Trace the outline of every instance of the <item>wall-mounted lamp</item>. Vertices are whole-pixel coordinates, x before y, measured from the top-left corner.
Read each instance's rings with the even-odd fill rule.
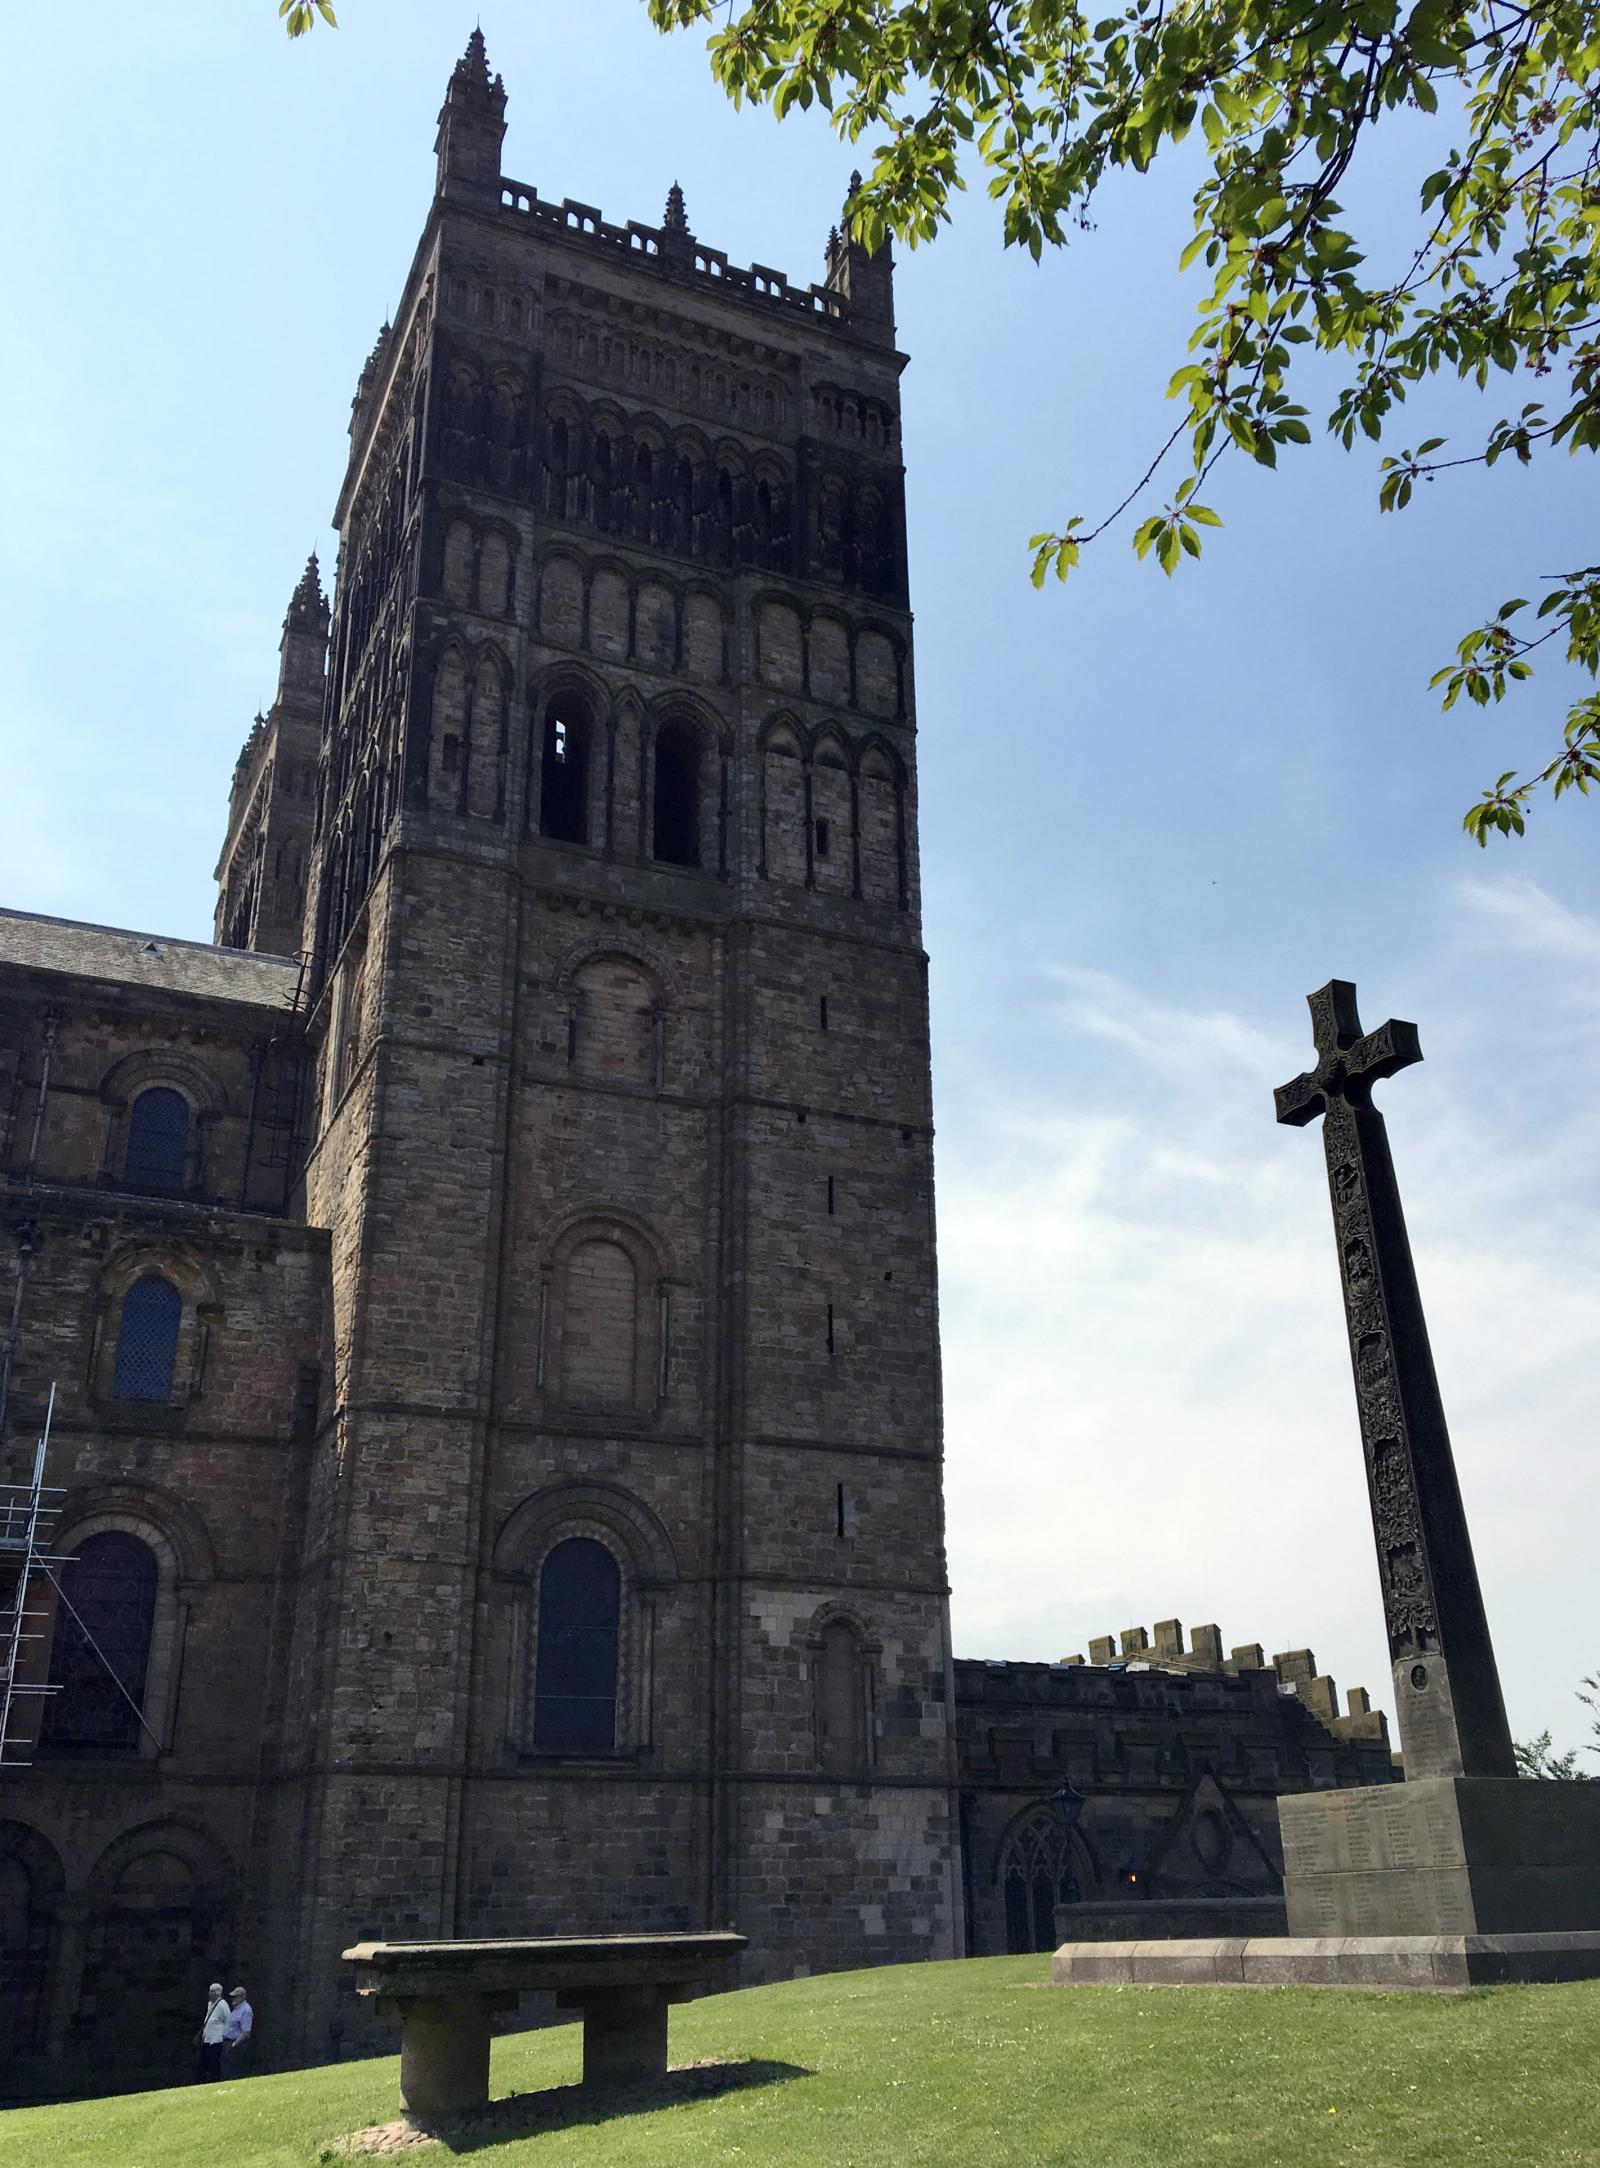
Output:
[[[1049,1797],[1046,1803],[1065,1829],[1069,1830],[1076,1825],[1087,1803],[1086,1796],[1074,1787],[1069,1778]]]

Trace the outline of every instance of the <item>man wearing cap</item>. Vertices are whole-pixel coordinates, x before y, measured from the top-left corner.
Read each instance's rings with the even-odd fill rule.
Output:
[[[196,2037],[199,2050],[200,2076],[203,2080],[214,2080],[220,2077],[226,2024],[230,2014],[221,1983],[214,1980],[207,1989],[207,2005],[201,2028]]]
[[[239,2077],[248,2061],[249,2044],[253,2026],[253,2012],[243,1985],[232,1990],[228,1999],[230,2005],[224,2026],[222,2052],[222,2076]]]

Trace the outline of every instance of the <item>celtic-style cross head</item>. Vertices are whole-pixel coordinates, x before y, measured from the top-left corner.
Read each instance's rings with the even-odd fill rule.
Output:
[[[1334,979],[1308,998],[1318,1059],[1316,1066],[1274,1091],[1277,1121],[1302,1127],[1326,1111],[1331,1100],[1341,1097],[1355,1104],[1366,1104],[1373,1084],[1423,1059],[1416,1026],[1392,1019],[1370,1033],[1362,1034],[1354,983]]]

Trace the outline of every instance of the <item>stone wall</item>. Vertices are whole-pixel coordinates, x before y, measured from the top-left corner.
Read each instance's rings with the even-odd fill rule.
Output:
[[[207,952],[0,914],[0,1003],[9,1045],[0,1147],[9,1177],[0,1209],[0,1304],[19,1324],[0,1434],[0,1483],[26,1480],[52,1385],[56,1391],[47,1464],[56,1555],[112,1533],[133,1539],[155,1564],[148,1651],[137,1686],[143,1722],[109,1755],[38,1737],[51,1703],[23,1700],[8,1738],[8,1759],[33,1762],[8,1774],[0,1827],[0,1870],[25,1956],[7,1943],[0,2049],[8,2089],[157,2082],[188,2073],[194,2009],[211,1977],[253,1970],[262,1957],[256,1781],[282,1712],[282,1657],[300,1481],[314,1416],[325,1327],[326,1235],[238,1200],[284,1187],[283,1148],[250,1113],[264,1047],[283,1030],[282,980],[264,972],[232,1003],[187,984]],[[181,1302],[168,1389],[159,1397],[127,1397],[117,1370],[126,1295],[150,1276],[174,1286]],[[160,1193],[128,1171],[129,1107],[150,1089],[178,1092],[190,1110],[191,1150]],[[23,1675],[41,1684],[64,1622],[53,1586],[35,1583],[33,1616],[43,1639],[23,1651]],[[14,960],[26,952],[60,967],[40,970]],[[133,980],[110,978],[119,954]]]
[[[1059,1939],[1142,1939],[1168,1935],[1284,1932],[1277,1799],[1286,1792],[1381,1783],[1397,1777],[1381,1712],[1371,1712],[1357,1733],[1325,1721],[1270,1670],[1257,1665],[1211,1670],[1143,1655],[1143,1630],[1133,1629],[1131,1657],[1086,1665],[959,1661],[955,1667],[969,1948],[976,1954],[1053,1946]],[[1070,1828],[1061,1810],[1064,1786],[1083,1796],[1081,1815]],[[1173,1656],[1184,1657],[1181,1631],[1166,1638]],[[1202,1658],[1216,1629],[1195,1630]]]

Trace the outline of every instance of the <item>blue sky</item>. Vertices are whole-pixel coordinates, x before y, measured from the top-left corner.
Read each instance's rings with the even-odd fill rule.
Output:
[[[1597,817],[1578,801],[1539,814],[1526,843],[1478,852],[1458,824],[1477,787],[1555,738],[1556,695],[1445,721],[1426,683],[1468,624],[1535,577],[1593,557],[1578,508],[1591,477],[1565,460],[1437,483],[1398,518],[1375,511],[1375,459],[1318,443],[1275,476],[1224,468],[1209,491],[1229,525],[1173,583],[1110,539],[1065,591],[1028,586],[1026,537],[1119,497],[1172,420],[1161,394],[1191,329],[1186,172],[1111,188],[1094,229],[1040,267],[1004,251],[980,189],[898,275],[918,672],[926,931],[933,971],[952,1578],[958,1651],[1039,1658],[1160,1615],[1221,1624],[1226,1641],[1312,1647],[1326,1669],[1389,1696],[1318,1137],[1273,1126],[1269,1091],[1310,1058],[1304,995],[1333,974],[1357,980],[1367,1020],[1415,1018],[1428,1059],[1383,1094],[1515,1729],[1582,1735],[1572,1685],[1600,1662],[1592,1589],[1600,1496],[1593,1411],[1600,1263],[1591,1099],[1596,1056]],[[0,898],[14,906],[204,937],[230,769],[251,714],[271,696],[281,612],[309,547],[325,551],[356,373],[400,288],[431,189],[434,114],[472,18],[414,0],[344,0],[342,29],[289,46],[267,0],[163,16],[94,0],[60,79],[8,117],[0,396],[9,419],[1,660]],[[815,115],[783,124],[726,105],[693,38],[658,39],[637,0],[491,4],[483,28],[510,91],[507,173],[623,217],[654,218],[674,177],[708,243],[812,278],[853,161]],[[1353,208],[1381,249],[1419,152],[1398,126]],[[1465,425],[1476,408],[1441,389],[1401,441]],[[1493,413],[1537,393],[1508,383]]]

